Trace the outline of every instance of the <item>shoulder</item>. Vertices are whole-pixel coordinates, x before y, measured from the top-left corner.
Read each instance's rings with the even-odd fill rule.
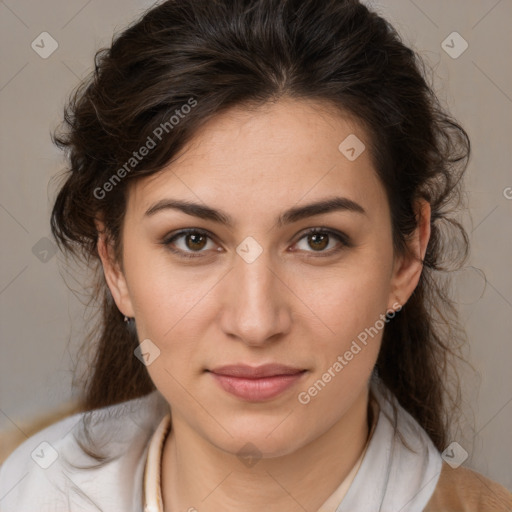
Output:
[[[149,441],[163,415],[169,410],[164,398],[156,391],[144,397],[85,413],[79,413],[63,419],[28,438],[12,452],[0,467],[0,509],[4,512],[22,512],[31,510],[59,512],[87,509],[82,507],[93,504],[100,509],[111,510],[115,509],[129,511],[140,501],[144,461]],[[97,453],[105,458],[100,462],[91,455]]]
[[[28,438],[49,426],[54,424],[63,419],[83,411],[80,401],[72,398],[71,400],[41,414],[18,420],[5,428],[0,429],[0,466],[14,450]]]
[[[453,469],[444,461],[438,482],[433,494],[424,511],[427,512],[507,512],[512,510],[512,494],[505,488],[499,484],[490,480],[477,472],[461,466]]]

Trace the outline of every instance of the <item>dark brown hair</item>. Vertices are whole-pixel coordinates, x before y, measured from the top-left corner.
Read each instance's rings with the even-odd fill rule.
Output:
[[[375,371],[407,411],[420,423],[440,450],[445,446],[448,414],[458,398],[458,379],[450,380],[451,365],[464,337],[448,290],[445,272],[464,262],[468,252],[468,237],[454,215],[462,200],[461,181],[471,150],[467,134],[440,104],[427,77],[426,66],[416,53],[405,45],[390,23],[356,0],[168,0],[155,7],[115,38],[110,48],[97,52],[94,72],[77,88],[66,109],[64,124],[53,139],[67,154],[70,165],[56,199],[51,218],[52,232],[62,250],[86,262],[95,273],[92,297],[101,299],[101,317],[86,338],[94,350],[82,405],[88,410],[142,396],[155,389],[145,367],[132,354],[138,342],[136,332],[128,330],[104,280],[97,250],[98,234],[94,220],[101,217],[108,237],[122,265],[122,226],[130,182],[157,172],[170,162],[206,121],[233,106],[256,106],[284,98],[320,101],[330,108],[354,117],[366,131],[371,159],[389,198],[395,251],[407,251],[406,241],[418,224],[413,205],[418,198],[425,198],[431,205],[431,235],[419,284],[398,315],[386,325]],[[164,126],[163,135],[139,164],[129,158]]]

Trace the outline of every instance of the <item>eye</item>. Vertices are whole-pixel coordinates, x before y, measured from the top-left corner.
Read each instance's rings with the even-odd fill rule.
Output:
[[[172,252],[181,257],[188,258],[201,257],[205,251],[204,249],[208,247],[208,241],[213,241],[209,233],[205,231],[193,228],[182,230],[161,242]],[[176,243],[178,241],[181,243]]]
[[[204,254],[209,249],[213,249],[219,251],[223,249],[214,249],[215,245],[210,234],[206,231],[195,228],[188,228],[180,231],[163,240],[162,244],[166,246],[172,253],[184,258],[195,258],[205,256]],[[339,252],[346,247],[350,247],[351,243],[349,239],[345,234],[326,228],[318,227],[320,228],[313,228],[304,233],[295,246],[300,245],[301,240],[306,239],[305,246],[298,249],[310,253],[319,253],[318,256],[329,256]],[[338,242],[337,247],[334,241]]]
[[[306,240],[303,247],[299,247],[299,250],[303,250],[307,252],[320,253],[319,256],[328,256],[337,253],[345,247],[350,247],[351,245],[349,238],[345,234],[325,228],[319,227],[321,228],[313,228],[304,233],[303,235],[295,245],[298,245],[302,240]],[[334,241],[338,242],[337,247]],[[309,246],[312,250],[308,250]]]

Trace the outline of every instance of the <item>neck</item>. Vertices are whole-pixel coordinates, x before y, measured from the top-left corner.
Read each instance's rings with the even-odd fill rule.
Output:
[[[236,455],[221,450],[207,441],[179,418],[173,417],[173,427],[164,444],[162,459],[162,496],[166,512],[176,511],[225,512],[239,511],[254,512],[263,510],[269,512],[317,510],[344,480],[363,452],[368,438],[368,393],[366,389],[339,421],[318,438],[289,454],[273,458],[263,458],[250,467],[245,467]]]

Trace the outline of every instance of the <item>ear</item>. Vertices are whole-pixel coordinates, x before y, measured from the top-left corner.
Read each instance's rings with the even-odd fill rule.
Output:
[[[423,198],[417,200],[415,207],[415,212],[417,220],[417,227],[410,237],[407,243],[409,249],[406,253],[395,258],[395,262],[393,272],[390,299],[395,301],[394,306],[388,305],[389,309],[396,309],[396,303],[402,306],[406,303],[412,294],[418,283],[423,269],[423,263],[430,235],[430,224],[431,212],[430,203]]]
[[[97,249],[101,260],[106,281],[115,302],[122,314],[129,317],[134,317],[134,312],[127,284],[124,274],[118,261],[116,261],[112,245],[107,242],[104,225],[100,220],[95,221],[98,233]]]

